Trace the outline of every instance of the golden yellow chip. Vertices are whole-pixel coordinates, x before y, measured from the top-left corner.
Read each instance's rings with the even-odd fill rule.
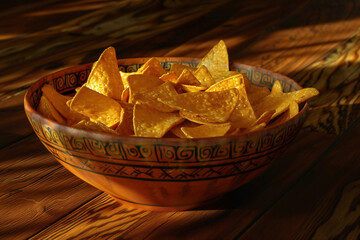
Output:
[[[73,99],[70,106],[71,109],[80,113],[88,117],[93,121],[102,123],[108,127],[113,127],[119,123],[121,111],[121,107],[119,103],[111,98],[103,95],[84,86],[76,93]]]
[[[170,129],[170,132],[177,137],[182,138],[187,138],[186,136],[181,129],[182,127],[186,127],[190,128],[200,126],[200,124],[186,120],[185,121],[177,125]]]
[[[151,58],[143,65],[137,70],[137,73],[145,74],[155,76],[155,77],[159,77],[166,73],[161,64],[156,58]]]
[[[198,92],[203,91],[207,89],[207,87],[203,86],[197,86],[184,84],[180,84],[181,88],[186,92]]]
[[[68,104],[67,105],[67,101],[71,100],[72,98],[68,96],[65,96],[59,93],[51,86],[47,84],[45,84],[42,88],[43,95],[47,98],[47,99],[55,108],[62,116],[62,117],[66,119],[67,123],[71,125],[72,124],[76,123],[82,120],[87,120],[89,119],[85,116],[77,112],[71,110]]]
[[[165,82],[169,82],[168,81],[176,83],[178,77],[175,73],[169,72],[169,73],[164,74],[160,77],[160,81],[161,80]]]
[[[139,93],[135,93],[133,97],[135,101],[139,102],[159,111],[164,112],[173,112],[177,110],[176,108],[170,106],[158,101],[158,98],[165,99],[171,99],[173,96],[178,94],[174,87],[174,86],[171,82],[167,82],[162,84],[161,85],[148,90],[149,91],[143,91]]]
[[[215,83],[215,82],[213,78],[208,70],[205,66],[200,66],[194,73],[194,75],[203,87],[204,86],[209,87]]]
[[[246,128],[250,126],[256,119],[254,111],[247,97],[247,92],[246,94],[244,79],[242,74],[237,74],[237,75],[230,77],[219,82],[213,85],[206,90],[206,92],[211,92],[225,90],[235,88],[239,91],[239,95],[238,102],[234,110],[229,119],[233,126],[237,128]]]
[[[197,68],[188,66],[187,65],[177,64],[179,63],[174,63],[171,65],[170,72],[171,73],[177,74],[176,75],[177,77],[180,76],[184,69],[185,69],[189,70],[192,74],[193,73],[197,70]]]
[[[290,102],[288,110],[286,111],[278,117],[275,121],[271,123],[271,125],[275,125],[283,123],[289,120],[295,116],[299,113],[299,108],[298,104],[294,101]]]
[[[146,91],[150,89],[165,83],[162,81],[157,77],[151,75],[143,74],[135,74],[137,75],[132,75],[128,76],[127,80],[129,85],[129,98],[128,102],[133,103],[134,99],[133,98],[134,94],[139,92]]]
[[[228,123],[224,123],[222,124],[208,124],[202,125],[195,127],[181,127],[181,130],[187,138],[196,138],[215,137],[224,136],[229,130],[232,124]]]
[[[236,88],[227,90],[212,92],[190,92],[182,94],[175,95],[172,99],[163,99],[159,98],[158,100],[172,107],[176,108],[180,110],[180,115],[185,116],[188,120],[203,123],[201,122],[212,123],[222,123],[227,121],[232,113],[238,101],[239,96],[239,92]]]
[[[316,96],[320,92],[314,88],[305,88],[300,90],[286,93],[279,92],[275,90],[276,91],[269,93],[271,94],[264,98],[253,107],[256,114],[258,117],[262,114],[267,111],[276,110],[272,117],[273,118],[277,117],[288,109],[291,102],[295,102],[298,104],[307,100],[312,97]]]
[[[134,108],[134,114],[133,118],[134,130],[136,136],[161,138],[162,136],[174,126],[182,122],[184,119],[180,117],[177,113],[166,113],[151,109],[145,106],[146,105],[136,104]]]
[[[197,67],[206,66],[212,76],[214,77],[213,73],[215,73],[225,71],[229,71],[229,60],[228,55],[227,48],[223,40],[220,40],[205,56],[200,62]]]
[[[280,82],[278,81],[276,81],[273,85],[272,90],[271,88],[271,93],[275,94],[282,93],[283,93],[283,90]]]
[[[97,132],[101,132],[113,134],[117,135],[117,132],[103,124],[99,122],[95,122],[84,120],[81,121],[71,126],[78,129],[91,130]]]
[[[247,76],[243,75],[245,84],[246,90],[248,97],[249,100],[252,106],[257,104],[259,102],[265,97],[270,94],[270,90],[268,88],[264,87],[257,86],[251,83]]]
[[[124,88],[118,67],[115,50],[113,47],[109,47],[103,52],[97,62],[94,64],[87,81],[85,85],[90,89],[91,89],[106,96],[110,97],[117,100],[121,100],[121,95]]]
[[[199,81],[196,78],[188,69],[184,69],[182,73],[180,75],[176,81],[177,84],[183,84],[190,85],[199,86],[201,85]]]
[[[62,117],[48,100],[45,96],[41,96],[39,104],[37,108],[37,111],[44,116],[59,123],[64,124],[66,123],[66,120]]]
[[[216,83],[217,82],[218,82],[227,78],[240,74],[239,72],[235,71],[221,71],[217,72],[212,72],[211,75]]]
[[[134,105],[130,103],[119,102],[121,106],[123,111],[121,115],[120,116],[120,120],[118,125],[116,129],[115,130],[119,135],[124,136],[129,136],[134,134],[133,121],[133,113]]]

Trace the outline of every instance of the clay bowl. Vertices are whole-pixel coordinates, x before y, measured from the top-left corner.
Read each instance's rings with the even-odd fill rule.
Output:
[[[275,159],[295,137],[304,121],[308,106],[304,103],[299,114],[288,122],[246,135],[239,135],[224,137],[193,139],[123,137],[76,129],[54,122],[42,116],[35,110],[41,96],[41,86],[46,83],[52,84],[58,92],[65,94],[73,92],[75,88],[83,84],[89,75],[92,64],[87,64],[70,68],[43,77],[32,85],[25,95],[24,103],[27,116],[35,132],[42,143],[61,164],[79,178],[110,195],[121,203],[148,210],[161,211],[170,211],[190,209],[203,205],[208,202],[216,199],[250,181],[262,173],[273,163]],[[277,80],[281,82],[285,92],[302,89],[297,83],[285,76],[262,69],[237,63],[233,63],[231,67],[248,76],[254,84],[269,87]],[[148,58],[118,59],[119,69],[123,71],[136,71]],[[194,66],[198,63],[199,59],[187,58],[159,58],[165,69],[169,69],[172,63],[177,62]]]

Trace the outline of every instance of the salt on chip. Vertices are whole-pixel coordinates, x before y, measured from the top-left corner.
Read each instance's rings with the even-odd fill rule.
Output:
[[[133,98],[134,94],[139,92],[146,91],[150,89],[165,83],[162,81],[157,77],[151,75],[143,74],[135,74],[137,75],[132,75],[128,76],[127,80],[129,85],[129,101],[127,102],[133,103],[134,99]]]
[[[176,74],[177,77],[180,76],[184,69],[186,69],[190,71],[192,73],[193,73],[198,69],[195,67],[193,67],[177,63],[173,63],[171,66],[170,71],[170,73],[172,73]]]
[[[37,108],[37,111],[44,116],[52,120],[54,120],[58,122],[58,123],[65,124],[66,122],[66,121],[57,111],[45,96],[41,96],[39,104]]]
[[[233,76],[223,80],[213,85],[205,91],[207,92],[211,92],[224,90],[228,89],[235,88],[239,91],[239,97],[238,102],[234,110],[229,119],[233,126],[239,128],[246,128],[250,126],[256,119],[254,111],[247,97],[247,92],[246,94],[244,79],[242,73],[237,75]]]
[[[167,82],[158,86],[148,90],[149,91],[144,91],[137,93],[135,93],[133,97],[135,101],[139,102],[140,103],[145,104],[152,108],[162,112],[173,112],[177,110],[176,108],[170,106],[158,101],[158,98],[165,99],[171,98],[176,95],[178,94],[174,86],[171,82]]]
[[[46,96],[47,100],[51,102],[51,103],[55,108],[67,121],[69,125],[79,122],[79,121],[88,119],[87,117],[77,112],[71,110],[67,103],[67,101],[71,100],[72,98],[61,94],[56,91],[53,87],[47,84],[44,84],[42,88],[42,92],[44,96]]]
[[[204,65],[200,67],[194,72],[194,75],[196,78],[200,83],[203,86],[209,87],[215,83],[214,79],[213,78],[207,68]]]
[[[189,138],[198,138],[215,137],[224,136],[229,130],[232,124],[228,123],[224,123],[222,124],[208,124],[202,125],[195,127],[181,127],[181,129],[185,136]]]
[[[117,62],[115,49],[112,47],[108,47],[110,48],[105,49],[96,63],[94,64],[87,81],[85,84],[88,88],[93,90],[104,95],[112,98],[117,100],[121,100],[121,95],[124,88],[123,85]]]
[[[93,121],[102,123],[108,127],[113,127],[119,123],[121,111],[122,109],[119,103],[111,98],[103,95],[84,86],[77,92],[77,93],[74,97],[71,103],[70,107],[71,109],[80,113],[88,117]]]
[[[167,113],[156,111],[158,110],[151,109],[141,104],[136,104],[134,107],[134,111],[133,120],[135,136],[161,138],[168,131],[174,126],[185,120],[179,116],[178,113]]]
[[[122,102],[119,102],[121,106],[123,111],[120,117],[119,123],[116,129],[115,130],[119,135],[124,136],[129,136],[134,134],[133,121],[133,114],[134,104]]]
[[[83,120],[71,126],[78,129],[91,130],[97,132],[101,132],[108,133],[112,134],[117,135],[117,132],[103,124],[99,122],[95,122],[84,120]]]
[[[150,75],[157,77],[159,77],[166,73],[161,64],[156,58],[150,58],[148,61],[137,70],[137,73],[145,74]]]
[[[227,90],[212,92],[190,92],[176,95],[171,99],[163,99],[159,98],[158,100],[172,107],[176,108],[180,110],[180,115],[185,116],[188,120],[203,123],[222,123],[227,121],[232,113],[238,101],[239,96],[239,92],[236,88]]]
[[[224,41],[220,40],[202,59],[198,65],[198,67],[205,66],[206,66],[212,76],[213,74],[214,73],[224,71],[229,71],[229,59],[228,55],[227,48]]]

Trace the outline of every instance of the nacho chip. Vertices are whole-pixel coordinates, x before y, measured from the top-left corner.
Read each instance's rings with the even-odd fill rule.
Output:
[[[247,92],[246,94],[244,79],[242,73],[237,75],[233,76],[223,80],[213,85],[205,91],[207,92],[211,92],[225,90],[235,88],[239,91],[239,95],[238,102],[234,110],[229,119],[233,126],[239,128],[246,128],[250,126],[256,119],[254,111],[247,97]]]
[[[86,83],[85,82],[86,87],[104,95],[120,101],[123,89],[124,89],[122,81],[118,68],[115,49],[112,47],[108,47],[110,48],[105,49],[98,60],[94,65]]]
[[[78,129],[91,130],[97,132],[101,132],[108,133],[112,134],[117,135],[117,132],[103,124],[99,122],[95,122],[84,120],[83,120],[71,126]]]
[[[159,98],[158,100],[172,107],[176,108],[180,110],[180,115],[186,117],[188,120],[203,123],[222,123],[227,121],[232,113],[238,101],[239,96],[239,92],[236,88],[227,90],[214,92],[190,92],[182,94],[175,95],[172,99],[163,99]]]
[[[161,80],[165,82],[169,82],[167,81],[173,82],[175,83],[178,77],[175,73],[170,72],[168,73],[164,74],[160,77],[160,81]]]
[[[201,85],[199,81],[196,78],[188,69],[184,69],[183,71],[177,79],[175,83],[178,84],[183,84],[190,85],[199,86]]]
[[[205,56],[200,62],[198,65],[198,68],[202,66],[206,66],[212,76],[214,77],[214,75],[213,74],[218,72],[225,71],[229,71],[229,59],[228,55],[227,48],[223,40],[220,40]]]
[[[156,58],[151,58],[143,65],[137,70],[137,73],[145,74],[155,76],[155,77],[159,77],[166,73],[161,64]]]
[[[239,72],[235,71],[221,71],[217,72],[212,72],[211,75],[216,83],[217,82],[218,82],[227,78],[240,74]]]
[[[161,138],[164,134],[174,126],[185,120],[176,113],[166,113],[151,109],[145,106],[140,104],[136,104],[134,108],[134,114],[133,118],[134,130],[136,136],[149,137]]]
[[[194,73],[197,69],[197,68],[177,63],[173,63],[171,66],[170,71],[170,73],[172,73],[176,74],[177,77],[180,76],[184,69],[186,69],[190,71],[192,73]]]
[[[123,112],[120,116],[119,124],[115,130],[119,135],[124,136],[129,136],[134,134],[133,121],[133,114],[134,104],[129,103],[119,102],[123,110]]]
[[[134,100],[143,104],[146,104],[147,106],[162,112],[173,112],[177,110],[176,108],[170,106],[158,101],[158,98],[165,99],[170,99],[174,96],[178,94],[174,87],[174,86],[171,82],[167,82],[162,84],[147,91],[143,91],[139,93],[135,93],[133,97]]]
[[[194,73],[194,75],[203,87],[204,86],[209,87],[215,83],[215,82],[213,78],[208,70],[205,66],[200,66]]]
[[[71,109],[80,113],[88,117],[93,121],[102,123],[108,127],[112,127],[118,124],[120,119],[121,109],[122,109],[119,103],[111,98],[103,95],[84,86],[77,92],[77,93],[74,97],[71,103],[70,107]]]
[[[73,124],[78,122],[82,120],[87,120],[89,119],[85,116],[75,111],[72,111],[66,102],[72,99],[71,97],[63,95],[59,93],[51,86],[47,84],[45,84],[42,88],[43,95],[47,98],[47,99],[55,108],[66,120],[69,125]]]
[[[207,89],[207,87],[203,86],[198,86],[183,84],[180,85],[181,87],[184,91],[185,92],[198,92],[203,91]]]
[[[128,102],[132,104],[134,100],[133,98],[134,94],[139,92],[146,91],[150,89],[165,83],[162,81],[157,77],[150,75],[142,74],[138,74],[136,75],[132,75],[128,76],[127,80],[129,85],[129,98]]]
[[[196,138],[215,137],[224,136],[229,130],[232,124],[228,123],[224,123],[222,124],[208,124],[202,125],[195,127],[181,127],[181,129],[185,136],[189,138]]]
[[[66,123],[66,121],[57,111],[50,102],[45,96],[41,96],[39,104],[37,108],[37,111],[44,116],[59,123],[64,124]]]
[[[283,90],[280,82],[279,81],[275,81],[275,84],[274,82],[273,86],[271,90],[271,93],[275,94],[279,93],[283,93]]]
[[[298,114],[299,110],[299,106],[295,101],[291,101],[293,102],[290,102],[288,110],[286,111],[282,114],[273,122],[269,125],[276,125],[281,124],[289,120]]]
[[[248,98],[252,106],[257,104],[258,102],[262,101],[262,99],[270,94],[270,90],[268,88],[264,87],[257,86],[251,83],[247,76],[245,75],[243,75],[245,85]]]
[[[175,136],[181,138],[187,138],[187,137],[180,128],[185,127],[191,128],[201,126],[200,124],[186,120],[185,121],[177,125],[170,129],[170,132]]]

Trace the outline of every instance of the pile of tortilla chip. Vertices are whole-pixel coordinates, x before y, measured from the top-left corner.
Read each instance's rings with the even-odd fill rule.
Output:
[[[47,84],[42,87],[42,96],[37,110],[46,117],[62,124],[66,124],[75,128],[107,133],[122,136],[135,136],[159,138],[164,137],[195,138],[214,137],[248,133],[287,121],[299,113],[299,104],[318,94],[317,90],[313,88],[306,88],[294,92],[284,93],[280,82],[275,82],[271,90],[264,87],[252,85],[248,78],[236,71],[230,71],[227,48],[224,42],[220,41],[206,55],[195,68],[177,63],[172,64],[171,69],[167,72],[156,58],[151,58],[135,72],[127,73],[119,71],[115,50],[112,46],[105,50],[94,64],[86,83],[77,89],[74,97],[62,95],[55,90],[52,86]]]

